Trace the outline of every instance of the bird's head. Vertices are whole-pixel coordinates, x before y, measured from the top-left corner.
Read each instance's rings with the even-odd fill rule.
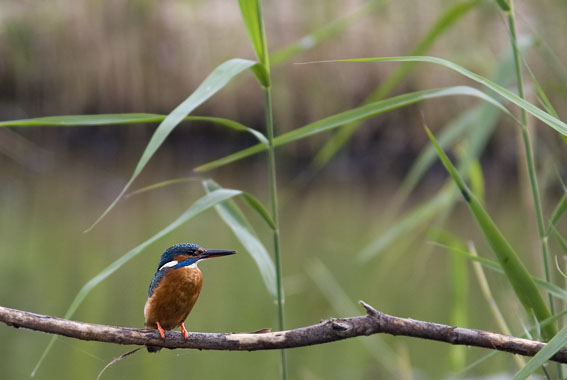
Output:
[[[185,243],[172,246],[165,250],[161,257],[158,267],[158,271],[167,268],[179,268],[194,265],[201,260],[233,254],[237,252],[233,250],[218,250],[206,249],[196,244],[190,243]]]

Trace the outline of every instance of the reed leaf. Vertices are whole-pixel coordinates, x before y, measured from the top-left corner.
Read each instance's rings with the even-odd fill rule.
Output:
[[[302,37],[296,42],[290,44],[278,50],[270,55],[270,62],[272,67],[280,64],[304,52],[309,51],[323,42],[345,30],[349,26],[363,17],[368,15],[377,9],[387,4],[391,0],[370,0],[360,7],[351,13],[343,16]]]
[[[227,200],[214,206],[221,219],[231,228],[236,237],[250,254],[257,265],[266,286],[271,296],[277,299],[277,289],[275,267],[273,262],[267,250],[262,243],[251,225],[236,203],[231,200]],[[262,215],[268,213],[259,202],[249,195],[245,200],[250,207]],[[206,191],[212,193],[223,189],[217,183],[210,179],[202,182]]]
[[[567,137],[567,124],[530,103],[520,97],[512,92],[488,79],[452,62],[438,57],[422,56],[406,56],[402,57],[388,57],[366,58],[345,59],[314,62],[308,62],[311,63],[350,62],[421,62],[437,64],[450,69],[461,74],[466,77],[483,85],[514,104],[529,113],[561,134]]]
[[[461,255],[471,261],[478,263],[487,268],[498,273],[506,274],[499,263],[483,257],[473,255],[467,251],[450,246],[438,241],[434,238],[435,244],[440,246],[455,254]],[[567,300],[567,290],[564,289],[550,282],[535,276],[531,276],[532,279],[537,286],[542,290],[560,299]]]
[[[486,103],[481,103],[449,122],[438,135],[437,139],[441,147],[445,149],[455,143],[460,137],[468,134],[467,152],[463,158],[463,169],[469,159],[476,159],[497,125],[500,115],[497,109]],[[402,204],[434,162],[437,156],[434,146],[430,142],[414,161],[411,168],[403,181],[393,204],[398,205]],[[514,71],[510,69],[514,64],[512,51],[508,51],[500,60],[493,76],[492,80],[505,86],[511,83],[514,77]],[[517,46],[522,52],[533,46],[533,39],[527,39]]]
[[[239,0],[239,4],[243,21],[247,31],[256,55],[258,59],[258,64],[252,67],[252,70],[263,87],[270,87],[270,69],[268,51],[263,22],[261,15],[261,0]]]
[[[426,126],[426,131],[430,139],[436,147],[439,157],[461,192],[471,212],[503,269],[508,280],[515,292],[517,297],[524,307],[529,315],[535,315],[536,319],[540,322],[550,317],[550,313],[537,289],[535,284],[528,271],[520,259],[518,255],[505,238],[484,208],[467,186],[445,153],[438,144],[430,130]],[[556,330],[554,326],[548,326],[542,329],[542,335],[544,339],[549,340],[556,334]]]
[[[256,64],[256,62],[242,59],[231,59],[226,61],[213,70],[209,75],[193,93],[170,113],[160,124],[157,128],[145,149],[131,177],[120,193],[100,216],[86,231],[90,230],[104,218],[108,214],[127,191],[131,185],[147,164],[152,157],[175,127],[197,107],[203,103],[222,88],[234,77],[240,73]]]
[[[415,46],[410,55],[422,55],[426,53],[438,38],[451,28],[460,19],[481,2],[477,0],[469,1],[457,2],[447,9],[436,21],[421,40]],[[329,161],[350,139],[360,125],[362,121],[357,121],[347,125],[336,132],[325,144],[319,151],[313,160],[312,167],[320,168],[326,165]],[[380,100],[389,95],[396,87],[401,82],[407,77],[417,63],[408,62],[400,65],[389,74],[371,94],[364,100],[364,104],[366,104]]]
[[[154,114],[148,113],[126,113],[124,114],[107,114],[85,115],[69,115],[42,117],[7,121],[0,122],[0,127],[18,127],[41,126],[56,126],[61,127],[84,126],[106,126],[128,124],[136,124],[161,122],[165,120],[167,115]],[[268,144],[268,140],[262,133],[233,120],[219,117],[197,116],[187,116],[181,121],[203,121],[221,125],[238,131],[250,133],[262,144]]]
[[[327,132],[352,122],[369,118],[391,110],[401,108],[425,100],[456,95],[477,97],[490,103],[497,107],[504,112],[509,113],[502,105],[493,98],[478,90],[467,86],[450,87],[418,91],[404,94],[365,105],[346,111],[337,114],[309,124],[279,136],[274,139],[274,145],[277,147],[309,137],[320,133]],[[195,171],[205,171],[220,167],[236,161],[261,152],[267,149],[265,146],[258,144],[232,154],[197,167]]]
[[[567,346],[567,325],[558,333],[532,358],[527,362],[526,366],[519,371],[513,378],[513,380],[523,380],[532,374],[542,366],[546,363],[545,362],[561,349]]]

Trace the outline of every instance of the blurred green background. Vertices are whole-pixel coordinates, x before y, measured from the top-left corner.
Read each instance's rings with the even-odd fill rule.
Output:
[[[436,130],[479,101],[454,97],[423,103],[367,120],[344,149],[321,171],[311,170],[309,164],[328,136],[320,136],[283,147],[278,153],[286,328],[315,324],[324,318],[364,314],[356,302],[360,299],[391,315],[451,324],[454,298],[450,252],[429,243],[427,223],[413,230],[366,263],[357,259],[357,253],[405,214],[435,194],[447,176],[437,165],[395,215],[390,207],[401,182],[427,141],[422,121]],[[0,2],[0,121],[50,115],[123,112],[168,113],[193,90],[217,64],[232,57],[253,58],[236,0],[150,0],[80,1],[58,0],[47,2]],[[127,181],[155,127],[134,125],[114,127],[40,128],[0,128],[0,305],[61,317],[82,285],[116,259],[167,225],[204,193],[198,181],[174,185],[125,199],[91,233],[82,233],[112,201]],[[320,0],[314,1],[263,2],[263,10],[270,50],[275,53],[298,40],[309,33],[357,11],[344,28],[314,48],[273,66],[275,127],[278,134],[358,105],[396,68],[395,64],[297,65],[293,63],[336,58],[408,55],[454,1],[413,1],[377,2]],[[187,321],[188,330],[208,332],[251,331],[276,325],[276,308],[255,265],[213,209],[156,243],[93,290],[72,319],[102,324],[141,327],[148,286],[162,250],[177,242],[195,242],[209,248],[238,249],[239,255],[201,264],[205,283],[197,305]],[[289,351],[290,379],[448,378],[453,373],[455,352],[465,356],[467,365],[485,355],[487,351],[401,337],[372,336]],[[249,137],[206,124],[186,123],[174,131],[135,184],[135,189],[172,178],[211,176],[224,187],[242,189],[268,202],[264,156],[260,155],[210,173],[195,175],[192,168],[252,144]],[[534,274],[542,276],[536,226],[532,214],[516,126],[503,117],[480,160],[485,174],[487,208]],[[279,352],[219,352],[164,350],[156,356],[141,351],[110,368],[103,378],[269,379],[279,376]],[[561,0],[517,1],[519,36],[535,41],[525,57],[562,118],[567,104],[565,32],[567,8]],[[506,23],[493,1],[479,1],[432,45],[427,54],[447,58],[489,78],[509,45]],[[60,338],[37,373],[36,379],[94,378],[106,363],[131,348]],[[195,114],[228,117],[263,131],[263,96],[251,74],[244,75],[197,110]],[[0,326],[0,366],[3,379],[28,378],[50,337],[37,332]],[[544,207],[549,214],[562,193],[556,177],[567,170],[565,146],[550,129],[536,125],[534,131]],[[393,93],[470,83],[448,71],[426,65],[416,67]],[[487,272],[492,288],[516,335],[531,321],[517,317],[522,311],[504,277]],[[457,204],[444,228],[465,240],[474,240],[481,255],[492,258],[465,205]],[[469,278],[467,327],[498,331],[471,271]],[[471,377],[514,370],[512,355],[500,353],[465,374]],[[250,218],[269,249],[271,232],[251,213]]]

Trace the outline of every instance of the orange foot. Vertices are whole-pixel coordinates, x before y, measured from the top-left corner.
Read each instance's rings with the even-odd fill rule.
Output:
[[[180,323],[181,329],[181,331],[184,335],[185,339],[188,339],[189,337],[189,335],[185,327],[183,322]]]
[[[166,339],[165,338],[164,330],[158,320],[157,325],[157,327],[159,331],[160,335],[162,339]]]

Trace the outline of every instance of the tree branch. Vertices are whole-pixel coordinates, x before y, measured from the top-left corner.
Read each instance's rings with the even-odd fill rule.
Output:
[[[116,327],[74,321],[12,309],[0,306],[0,322],[17,328],[21,327],[83,340],[88,340],[127,345],[144,345],[159,346],[172,349],[179,348],[188,348],[210,350],[245,350],[249,351],[292,348],[326,343],[359,336],[383,333],[441,341],[456,345],[463,345],[480,347],[528,356],[533,356],[544,347],[545,343],[498,334],[480,330],[475,330],[391,316],[376,310],[365,302],[359,301],[367,311],[367,315],[348,318],[333,318],[314,325],[286,331],[262,333],[190,333],[190,337],[187,341],[180,332],[166,331],[166,340],[161,339],[157,330]],[[563,348],[550,359],[562,363],[567,363],[567,348]]]

